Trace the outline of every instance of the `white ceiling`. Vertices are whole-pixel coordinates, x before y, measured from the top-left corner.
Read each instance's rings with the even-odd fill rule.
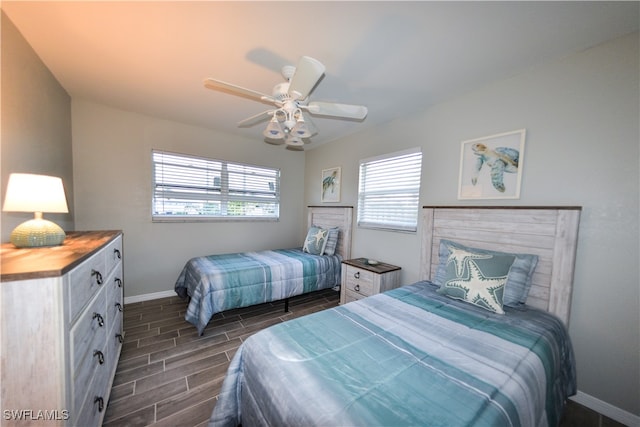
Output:
[[[281,66],[295,63],[303,55],[312,56],[325,64],[327,72],[309,99],[366,105],[370,112],[363,122],[313,118],[319,131],[308,148],[417,111],[423,111],[438,101],[519,73],[542,62],[559,58],[634,31],[639,27],[639,2],[418,2],[378,1],[338,2],[150,1],[60,2],[2,1],[2,8],[65,89],[74,97],[159,117],[239,134],[262,143],[265,124],[239,129],[236,122],[269,109],[262,103],[203,88],[203,78],[212,77],[268,94],[281,79]]]

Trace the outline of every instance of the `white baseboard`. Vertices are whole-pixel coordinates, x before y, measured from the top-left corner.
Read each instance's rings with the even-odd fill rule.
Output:
[[[607,417],[630,427],[636,426],[640,426],[640,416],[635,415],[596,398],[578,390],[576,395],[570,398],[572,400]]]
[[[163,298],[169,297],[173,297],[178,296],[174,290],[168,290],[164,291],[146,294],[132,296],[123,298],[125,305],[130,303],[134,303],[146,301]]]

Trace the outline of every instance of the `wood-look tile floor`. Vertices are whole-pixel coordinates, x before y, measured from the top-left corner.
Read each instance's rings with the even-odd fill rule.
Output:
[[[284,305],[282,301],[233,310],[215,315],[202,336],[198,336],[195,327],[184,320],[187,303],[178,297],[165,298],[126,305],[124,311],[125,338],[104,420],[103,426],[148,426],[189,427],[206,425],[213,409],[230,361],[238,347],[245,338],[266,327],[290,319],[338,305],[339,293],[329,289],[291,298],[288,312],[284,312]]]
[[[289,312],[285,313],[283,301],[229,311],[215,315],[202,336],[198,336],[195,327],[183,319],[187,304],[178,297],[165,298],[126,305],[124,317],[125,339],[104,421],[104,426],[149,426],[186,427],[205,426],[215,405],[229,362],[242,341],[252,334],[264,328],[277,323],[338,305],[339,294],[331,289],[291,298]],[[561,427],[621,427],[622,425],[570,400],[561,423]]]

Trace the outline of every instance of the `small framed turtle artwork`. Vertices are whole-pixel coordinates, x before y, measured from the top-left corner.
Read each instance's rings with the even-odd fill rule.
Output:
[[[334,167],[332,168],[322,170],[322,179],[321,200],[323,203],[328,202],[340,202],[341,171],[341,167]]]
[[[458,199],[519,199],[520,192],[526,129],[517,130],[465,141],[462,141],[459,177]]]

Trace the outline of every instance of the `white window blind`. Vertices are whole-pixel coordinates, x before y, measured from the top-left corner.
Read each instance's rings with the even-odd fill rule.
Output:
[[[152,214],[154,220],[203,220],[219,218],[234,219],[279,219],[280,170],[271,168],[242,164],[174,153],[152,150],[153,187]]]
[[[416,232],[417,226],[422,157],[421,150],[417,148],[383,156],[361,160],[359,171],[358,215],[358,225],[362,227],[385,229]]]

